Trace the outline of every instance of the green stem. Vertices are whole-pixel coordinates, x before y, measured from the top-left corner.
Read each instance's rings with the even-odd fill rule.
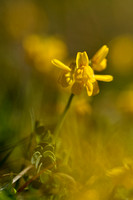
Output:
[[[54,136],[56,141],[56,139],[57,139],[61,128],[63,124],[65,118],[68,110],[71,104],[72,100],[74,96],[74,94],[71,94],[69,98],[65,108],[59,120],[55,129]]]

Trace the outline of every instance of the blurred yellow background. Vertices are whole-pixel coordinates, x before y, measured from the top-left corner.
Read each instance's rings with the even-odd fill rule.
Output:
[[[27,0],[1,0],[0,3],[0,104],[0,145],[2,150],[3,145],[12,144],[29,135],[33,129],[33,124],[35,120],[41,120],[45,126],[52,126],[56,124],[57,120],[64,108],[70,93],[70,89],[65,89],[58,85],[58,75],[60,71],[51,64],[51,60],[56,58],[67,64],[74,60],[78,51],[86,51],[90,59],[100,47],[105,44],[109,47],[108,62],[108,67],[102,74],[113,74],[114,80],[110,83],[105,84],[100,81],[100,93],[96,96],[89,98],[84,91],[80,96],[75,97],[63,126],[61,135],[64,152],[69,146],[71,151],[72,167],[71,172],[75,178],[81,185],[85,183],[84,194],[84,199],[92,200],[109,199],[109,194],[115,195],[111,198],[115,200],[120,199],[115,196],[119,191],[112,193],[110,191],[114,186],[119,185],[124,188],[122,192],[133,187],[133,182],[128,180],[133,177],[133,166],[132,162],[133,156],[133,53],[133,0],[127,0],[63,0],[48,0]],[[18,153],[13,152],[9,160],[16,162],[23,154],[24,149],[21,146]],[[115,170],[121,171],[116,178]],[[14,165],[10,164],[8,168],[12,170]],[[15,171],[20,170],[20,166],[17,166]],[[83,199],[79,194],[76,198]],[[125,178],[125,173],[128,178]],[[102,187],[105,183],[105,188]]]

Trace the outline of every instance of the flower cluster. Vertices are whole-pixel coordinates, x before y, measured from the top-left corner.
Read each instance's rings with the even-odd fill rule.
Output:
[[[113,80],[113,77],[110,75],[96,75],[94,74],[94,70],[99,71],[101,71],[105,69],[107,64],[107,60],[106,57],[108,53],[109,50],[107,46],[105,45],[101,47],[92,58],[90,61],[87,54],[85,51],[83,53],[79,52],[77,54],[76,60],[76,64],[72,64],[69,66],[67,66],[58,60],[57,59],[53,59],[52,62],[54,65],[62,69],[62,71],[59,77],[59,82],[63,87],[67,87],[71,85],[71,90],[73,94],[80,94],[83,88],[85,87],[87,91],[88,96],[90,96],[98,94],[99,92],[98,82],[96,81],[102,81],[109,82]]]

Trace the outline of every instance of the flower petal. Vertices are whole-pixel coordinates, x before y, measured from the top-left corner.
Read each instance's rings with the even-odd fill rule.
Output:
[[[54,59],[51,61],[52,63],[53,64],[57,67],[66,71],[71,71],[71,69],[67,66],[58,60],[56,59]]]
[[[72,87],[71,90],[73,94],[78,95],[80,94],[83,88],[83,84],[80,82],[75,82]]]
[[[104,46],[103,46],[98,50],[94,56],[93,55],[92,62],[94,62],[96,64],[97,64],[101,63],[103,59],[107,56],[109,49],[105,44]]]
[[[88,96],[92,96],[93,90],[93,85],[89,80],[86,85],[87,92]]]
[[[93,70],[100,71],[104,70],[106,68],[107,64],[107,59],[103,59],[101,63],[99,64],[94,64],[96,63],[93,64],[92,62],[92,66]]]
[[[89,59],[87,53],[84,51],[83,53],[79,52],[77,54],[76,60],[76,64],[77,68],[79,68],[83,66],[87,66],[89,62]]]
[[[113,80],[113,76],[109,75],[95,75],[95,79],[100,81],[109,82]]]
[[[88,81],[88,78],[91,82],[95,82],[94,72],[92,68],[89,66],[85,66],[83,70],[83,78],[85,83],[87,79]]]
[[[99,89],[98,82],[96,80],[93,84],[93,95],[92,93],[93,96],[98,94],[100,90]]]
[[[60,75],[58,81],[60,85],[61,83],[62,87],[67,87],[71,85],[72,84],[72,80],[70,72],[62,72]]]
[[[82,81],[83,77],[83,69],[76,69],[74,79],[75,77],[75,81],[80,82]]]

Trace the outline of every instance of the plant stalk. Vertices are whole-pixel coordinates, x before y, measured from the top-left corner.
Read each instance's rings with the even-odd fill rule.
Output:
[[[72,100],[74,96],[74,94],[71,94],[69,98],[65,108],[59,120],[55,129],[54,135],[55,139],[55,142],[58,137],[62,126],[65,119],[67,113],[70,107]]]

